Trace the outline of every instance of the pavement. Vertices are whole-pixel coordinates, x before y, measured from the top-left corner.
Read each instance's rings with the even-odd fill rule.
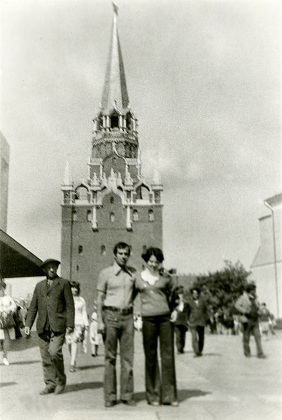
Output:
[[[89,354],[80,353],[77,362],[78,367],[75,373],[68,373],[70,357],[64,345],[65,363],[68,377],[65,392],[59,395],[50,394],[41,397],[39,393],[44,387],[40,355],[36,342],[36,335],[34,331],[30,339],[23,338],[13,343],[8,356],[11,366],[4,366],[0,359],[0,420],[46,420],[82,420],[95,419],[104,420],[108,419],[161,420],[243,420],[281,420],[282,414],[281,374],[282,332],[278,330],[276,334],[262,343],[268,359],[258,359],[255,355],[255,345],[253,337],[251,343],[253,354],[252,358],[244,358],[242,348],[242,340],[241,336],[213,335],[206,335],[204,353],[202,357],[194,358],[191,349],[191,336],[187,333],[187,343],[184,355],[176,355],[176,363],[179,407],[162,406],[154,407],[148,405],[145,398],[144,385],[144,358],[142,344],[142,336],[140,332],[135,332],[135,355],[134,374],[136,407],[130,407],[119,404],[111,408],[105,408],[103,398],[103,375],[104,369],[103,346],[100,346],[100,355],[94,358]]]

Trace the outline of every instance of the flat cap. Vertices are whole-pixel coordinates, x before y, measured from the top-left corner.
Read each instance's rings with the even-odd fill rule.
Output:
[[[47,264],[52,263],[56,264],[58,266],[60,265],[60,261],[56,260],[57,259],[49,258],[51,259],[46,259],[45,262],[44,260],[40,266],[42,268],[44,268]]]

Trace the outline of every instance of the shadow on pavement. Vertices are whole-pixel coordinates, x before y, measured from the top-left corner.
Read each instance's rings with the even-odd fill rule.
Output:
[[[11,340],[10,343],[10,351],[20,351],[35,347],[39,346],[38,345],[38,338],[37,333],[34,333],[32,332],[30,337],[28,338],[27,338],[24,336],[15,340]]]
[[[218,356],[222,357],[223,355],[219,353],[203,353],[203,357],[208,356]]]
[[[200,397],[210,394],[212,393],[210,392],[206,392],[199,390],[191,390],[181,389],[183,390],[179,390],[177,394],[178,394],[178,401],[180,402],[189,399],[189,398]]]
[[[103,383],[101,382],[88,382],[86,383],[80,383],[68,385],[66,387],[64,393],[74,392],[87,389],[97,389],[103,387]]]
[[[42,363],[42,361],[40,360],[36,360],[34,361],[24,361],[10,362],[10,365],[29,365],[33,364]]]
[[[5,382],[0,384],[0,388],[7,386],[15,385],[18,383],[14,382]]]
[[[178,396],[178,401],[181,402],[190,398],[201,397],[212,393],[209,392],[205,392],[200,390],[180,390],[177,392]],[[144,392],[136,392],[138,393],[134,393],[134,398],[136,402],[139,402],[145,400],[146,402],[146,393]]]
[[[77,371],[82,370],[96,369],[97,368],[104,367],[104,364],[98,364],[96,365],[89,365],[77,367]]]

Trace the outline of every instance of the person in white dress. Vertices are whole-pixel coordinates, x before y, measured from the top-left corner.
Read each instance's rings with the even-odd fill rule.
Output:
[[[99,344],[102,343],[102,335],[98,332],[97,313],[95,309],[91,316],[91,320],[89,330],[89,336],[91,348],[91,353],[92,357],[98,356],[98,352]]]
[[[71,357],[70,368],[70,372],[75,372],[76,368],[76,361],[78,352],[78,348],[79,344],[84,342],[85,335],[88,331],[89,323],[86,308],[86,303],[84,299],[80,295],[80,283],[75,281],[71,281],[70,283],[74,301],[75,311],[75,326],[74,331],[70,334],[66,334],[66,343],[68,344],[69,350]]]
[[[0,283],[0,345],[3,352],[3,364],[7,366],[10,364],[7,358],[10,341],[11,339],[15,339],[15,331],[13,326],[8,324],[6,320],[10,318],[13,322],[13,314],[16,312],[17,306],[13,299],[9,296],[5,294],[6,285],[2,280]]]

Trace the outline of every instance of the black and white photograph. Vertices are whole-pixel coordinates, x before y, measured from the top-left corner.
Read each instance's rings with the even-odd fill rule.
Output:
[[[280,420],[282,415],[282,240],[281,43],[282,2],[275,0],[1,0],[0,5],[0,415],[2,420],[85,420],[91,418],[149,420]]]

